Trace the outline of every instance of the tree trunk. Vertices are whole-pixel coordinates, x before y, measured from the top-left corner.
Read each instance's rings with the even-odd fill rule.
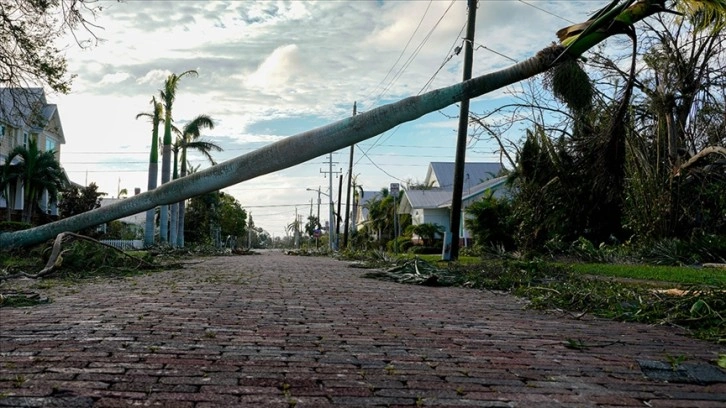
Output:
[[[171,149],[171,145],[164,143],[162,153],[161,183],[162,187],[169,183],[170,179]],[[168,222],[169,224],[168,206],[169,202],[165,202],[160,205],[160,242],[164,243],[168,242]]]
[[[460,101],[465,98],[474,98],[531,77],[547,70],[563,51],[562,46],[552,45],[542,50],[534,56],[508,68],[447,87],[404,99],[328,125],[298,134],[177,180],[163,184],[157,188],[107,206],[28,230],[0,234],[0,248],[10,248],[36,244],[52,238],[60,232],[75,231],[151,209],[158,204],[163,206],[192,197],[221,189],[263,175],[290,167],[376,136],[403,123],[411,121]],[[165,146],[165,158],[172,152]],[[166,233],[166,229],[162,223],[162,231]],[[162,179],[164,176],[164,168],[162,164]]]
[[[144,246],[147,247],[154,245],[155,225],[154,221],[155,213],[154,207],[146,211],[145,229]],[[149,162],[149,173],[148,178],[147,191],[153,191],[157,187],[158,171],[158,162]]]
[[[290,137],[186,177],[170,182],[171,140],[171,103],[167,103],[162,168],[162,186],[153,191],[149,191],[117,203],[32,229],[0,234],[0,248],[4,249],[40,243],[66,231],[75,231],[148,210],[161,204],[161,241],[167,242],[168,216],[166,205],[242,182],[266,174],[293,166],[373,137],[399,125],[466,99],[470,99],[518,82],[548,70],[557,62],[570,58],[574,58],[614,33],[608,32],[603,36],[597,33],[577,41],[566,53],[564,47],[554,44],[542,50],[532,57],[508,68],[447,87],[404,99],[334,123]],[[660,1],[635,2],[628,10],[629,24],[633,24],[663,9],[656,7]]]

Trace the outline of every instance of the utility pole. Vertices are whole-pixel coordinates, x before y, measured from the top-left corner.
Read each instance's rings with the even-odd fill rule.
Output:
[[[342,171],[342,167],[341,169],[341,173],[339,177],[338,201],[337,209],[336,226],[336,236],[338,236],[340,232],[339,227],[340,227],[341,215],[342,193],[343,178]]]
[[[459,233],[461,221],[462,200],[465,163],[465,156],[467,140],[467,134],[469,111],[469,98],[461,100],[455,161],[454,183],[453,187],[450,225],[451,235],[450,250],[444,252],[444,260],[457,261],[459,252]],[[465,41],[465,47],[463,81],[471,79],[472,72],[473,52],[473,45],[475,29],[477,0],[467,0],[468,10],[467,31]]]
[[[248,249],[251,250],[252,248],[252,228],[251,230],[252,224],[252,215],[250,211],[249,215],[248,224]]]
[[[320,170],[321,173],[327,173],[329,181],[329,192],[328,196],[329,200],[329,249],[334,252],[337,248],[334,244],[335,239],[334,232],[334,215],[333,190],[332,178],[333,180],[333,174],[337,174],[341,172],[333,172],[333,164],[337,164],[337,162],[333,162],[332,153],[330,151],[328,161],[323,164],[329,164],[329,170],[326,172]]]
[[[348,174],[347,192],[346,199],[345,216],[343,245],[345,249],[348,247],[349,225],[351,192],[352,176],[353,166],[354,150],[355,144],[350,146],[350,152]],[[357,104],[358,103],[354,102],[353,111],[353,116],[356,116],[357,112]]]

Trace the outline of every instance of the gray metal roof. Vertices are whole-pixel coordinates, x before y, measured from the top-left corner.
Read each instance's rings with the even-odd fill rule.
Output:
[[[413,209],[422,209],[445,208],[451,206],[452,194],[452,189],[433,188],[426,190],[406,190],[403,198],[398,208],[398,213],[409,213]],[[478,199],[485,191],[490,190],[498,191],[506,183],[507,176],[497,177],[463,190],[462,199],[465,202]]]
[[[491,179],[497,176],[502,169],[501,163],[489,162],[466,162],[464,169],[464,191],[487,180]],[[431,162],[428,169],[425,181],[426,184],[433,182],[433,187],[437,187],[445,189],[452,189],[454,177],[454,162]]]
[[[28,129],[32,131],[39,131],[45,129],[58,114],[57,104],[47,104],[43,88],[0,88],[0,120],[14,127],[22,129]],[[59,143],[65,143],[65,139],[59,117],[55,122],[58,128],[53,131],[59,138]]]

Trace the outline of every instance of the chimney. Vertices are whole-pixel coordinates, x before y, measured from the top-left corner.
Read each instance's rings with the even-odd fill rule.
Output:
[[[134,190],[134,195],[139,195],[141,191],[142,190],[138,187],[137,186]]]

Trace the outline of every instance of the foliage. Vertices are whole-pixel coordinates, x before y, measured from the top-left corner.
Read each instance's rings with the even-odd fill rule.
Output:
[[[407,249],[409,253],[418,255],[429,254],[441,254],[443,248],[439,247],[427,246],[414,245]]]
[[[222,192],[212,192],[192,198],[187,209],[185,219],[187,235],[186,240],[190,242],[199,244],[206,243],[213,243],[216,237],[221,239],[230,236],[236,236],[239,240],[245,238],[246,234],[247,213],[235,198]]]
[[[0,20],[4,26],[0,33],[0,83],[7,87],[27,87],[27,84],[37,84],[46,85],[54,91],[65,93],[69,92],[72,77],[67,74],[67,64],[64,54],[53,45],[53,41],[67,31],[72,31],[81,47],[87,47],[87,42],[79,39],[76,27],[81,26],[92,36],[88,28],[95,25],[88,25],[85,16],[94,14],[101,9],[86,0],[29,1],[23,0],[4,0],[0,9]]]
[[[71,184],[61,192],[61,197],[58,205],[61,218],[69,217],[92,210],[101,206],[101,198],[107,193],[98,192],[98,186],[93,182],[84,188],[74,184]]]
[[[307,236],[310,237],[314,236],[314,234],[316,230],[320,230],[322,227],[320,222],[317,216],[310,215],[309,217],[308,215],[308,222],[304,225],[304,230]]]
[[[641,257],[646,261],[658,265],[691,265],[710,262],[726,262],[726,236],[702,235],[703,236],[692,237],[691,240],[683,240],[676,238],[663,239],[643,247],[641,253]]]
[[[398,214],[398,231],[394,231],[394,219],[396,208],[394,207],[394,197],[390,195],[387,188],[383,188],[378,195],[366,202],[365,206],[367,207],[369,220],[365,227],[366,233],[376,238],[378,246],[387,246],[388,241],[392,240],[397,233],[405,230],[411,223],[411,219],[410,214]],[[396,197],[395,204],[399,203],[404,191],[400,191],[398,197]]]
[[[513,226],[511,223],[512,210],[511,203],[507,198],[498,198],[494,197],[493,193],[489,192],[466,208],[466,213],[469,217],[465,217],[465,225],[472,232],[476,246],[483,247],[493,245],[503,246],[504,248],[513,249],[514,245],[514,237],[512,236]]]
[[[444,227],[438,224],[432,223],[423,223],[421,224],[413,225],[406,230],[420,237],[423,242],[423,246],[433,246],[434,242],[438,237],[444,233],[445,229]]]
[[[616,320],[654,324],[667,324],[687,329],[693,336],[710,341],[719,342],[726,340],[726,299],[723,295],[726,285],[687,287],[680,291],[658,291],[651,285],[645,286],[621,281],[592,278],[573,271],[566,267],[534,261],[503,261],[465,266],[459,265],[445,269],[436,268],[429,264],[423,265],[420,260],[414,260],[382,272],[370,272],[366,277],[408,283],[430,285],[449,285],[507,291],[530,300],[529,307],[536,309],[556,311],[566,311],[583,315],[587,313]]]
[[[172,161],[171,163],[172,149],[172,127],[173,117],[172,110],[176,95],[178,84],[181,78],[188,75],[195,76],[199,74],[194,70],[189,70],[178,74],[172,73],[167,77],[164,87],[160,92],[160,98],[163,102],[164,110],[164,129],[162,150],[161,185],[168,183],[171,179]],[[169,230],[168,226],[169,220],[169,209],[168,205],[161,205],[160,210],[160,240],[163,244],[169,241]]]
[[[395,252],[402,253],[413,250],[415,248],[422,248],[419,246],[414,245],[412,241],[410,236],[405,235],[394,238],[387,242],[386,247],[387,251],[391,252]]]
[[[216,164],[210,152],[223,150],[220,146],[212,142],[200,139],[202,129],[214,129],[214,122],[208,115],[198,115],[183,127],[173,147],[174,153],[174,179],[178,178],[177,173],[177,165],[180,165],[181,177],[185,177],[188,173],[187,164],[188,166],[187,153],[190,149],[198,152],[204,156],[212,165]],[[177,211],[172,214],[171,222],[178,226],[176,229],[172,228],[172,232],[176,231],[176,237],[170,236],[172,246],[183,247],[185,239],[185,219],[186,214],[185,201],[180,202],[172,205],[176,205]],[[180,163],[177,163],[177,156],[180,150],[179,157]]]
[[[693,285],[726,285],[726,270],[716,268],[684,267],[632,264],[611,264],[575,263],[570,266],[574,272],[583,274],[640,280],[646,280],[658,282],[672,282],[680,284]]]
[[[4,192],[11,185],[18,181],[23,186],[24,200],[23,221],[30,223],[32,219],[37,203],[44,191],[47,191],[50,204],[56,202],[58,194],[68,182],[64,172],[56,158],[53,150],[41,151],[38,146],[37,138],[31,137],[28,141],[27,147],[22,145],[14,147],[0,167],[0,190]],[[20,159],[16,164],[12,164],[16,159]]]
[[[5,221],[0,221],[0,232],[6,231],[8,232],[13,231],[17,231],[27,229],[31,227],[32,225],[28,223],[23,222]]]
[[[130,224],[119,220],[115,220],[108,223],[107,222],[106,231],[101,237],[101,239],[135,240],[141,237],[142,231],[140,227],[134,224]]]

